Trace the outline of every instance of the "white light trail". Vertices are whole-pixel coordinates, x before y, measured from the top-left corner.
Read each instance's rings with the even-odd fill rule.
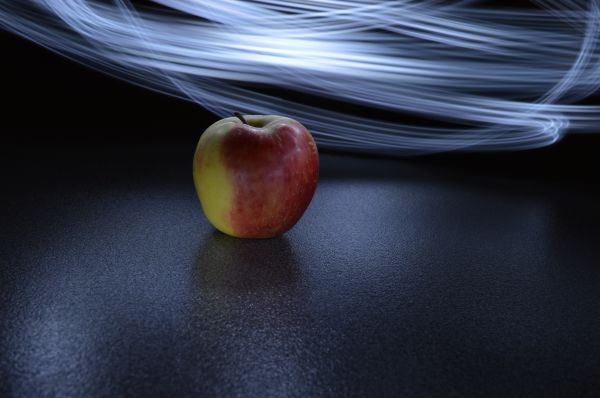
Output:
[[[282,114],[298,119],[311,130],[322,147],[389,153],[425,153],[460,149],[479,150],[520,150],[553,144],[568,132],[597,132],[600,125],[600,106],[582,103],[600,88],[600,8],[597,1],[539,0],[534,7],[519,9],[490,8],[477,1],[411,0],[370,1],[366,0],[154,0],[155,7],[137,5],[128,0],[0,0],[0,25],[39,44],[108,73],[161,92],[194,101],[219,115],[228,116],[236,109],[247,113]],[[302,98],[318,98],[310,104],[276,96],[267,87],[305,94]],[[402,115],[415,115],[443,123],[422,125],[402,120]],[[399,114],[397,121],[381,120],[372,115],[376,109]],[[360,106],[361,112],[344,112],[332,104],[349,103]]]

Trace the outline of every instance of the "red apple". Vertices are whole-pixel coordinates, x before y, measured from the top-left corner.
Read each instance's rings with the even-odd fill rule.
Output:
[[[195,186],[205,215],[215,228],[231,236],[246,238],[266,238],[283,234],[295,225],[309,205],[316,188],[319,172],[319,159],[315,142],[306,128],[298,122],[286,117],[267,115],[242,115],[236,112],[236,117],[225,118],[211,125],[201,136],[194,156],[193,171]]]

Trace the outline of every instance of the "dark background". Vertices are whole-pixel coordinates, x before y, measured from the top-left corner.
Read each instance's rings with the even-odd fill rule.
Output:
[[[83,134],[76,133],[84,129],[103,129],[111,136],[114,129],[129,130],[131,135],[151,136],[158,135],[165,139],[176,139],[184,135],[192,135],[191,131],[202,132],[206,123],[217,119],[202,108],[192,103],[153,92],[101,73],[52,52],[6,31],[0,31],[0,44],[6,54],[3,58],[4,83],[3,87],[5,106],[2,116],[2,127],[34,130],[39,129],[53,129],[55,138],[60,140],[67,137],[78,141],[89,139]],[[115,134],[124,138],[123,134]]]
[[[191,158],[200,133],[218,118],[192,103],[160,95],[96,72],[2,31],[3,108],[1,112],[0,277],[0,396],[441,396],[597,396],[600,389],[600,258],[598,160],[600,135],[570,135],[554,146],[531,151],[507,153],[449,153],[407,158],[322,153],[319,189],[304,218],[281,239],[242,242],[215,232],[204,219],[191,182]]]

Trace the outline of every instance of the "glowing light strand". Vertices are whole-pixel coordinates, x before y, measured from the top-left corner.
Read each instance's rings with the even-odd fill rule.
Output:
[[[560,139],[567,131],[596,132],[600,123],[600,106],[580,104],[600,88],[600,8],[597,1],[537,0],[537,8],[507,10],[482,7],[476,1],[410,0],[369,1],[365,0],[255,0],[155,0],[162,8],[136,7],[129,0],[117,0],[111,3],[95,0],[0,0],[0,25],[35,42],[98,69],[155,90],[194,101],[219,115],[230,115],[234,109],[250,113],[285,114],[303,121],[314,133],[318,142],[325,147],[392,153],[420,153],[461,149],[480,150],[515,150],[546,146]],[[372,108],[444,121],[447,127],[381,120],[368,116]],[[319,98],[322,106],[301,103],[249,88],[247,82],[299,92]],[[327,108],[328,100],[351,103],[366,109],[358,115]]]

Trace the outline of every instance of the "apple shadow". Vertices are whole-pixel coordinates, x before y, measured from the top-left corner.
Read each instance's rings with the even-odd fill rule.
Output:
[[[285,236],[268,239],[244,239],[234,238],[214,230],[200,248],[194,271],[194,278],[197,285],[205,289],[227,292],[244,292],[269,291],[293,287],[299,281],[301,274],[301,268],[291,245]]]

